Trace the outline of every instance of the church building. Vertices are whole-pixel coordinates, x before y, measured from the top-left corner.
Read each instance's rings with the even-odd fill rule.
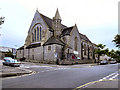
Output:
[[[68,26],[61,24],[62,20],[60,15],[58,9],[57,10],[54,17],[52,19],[38,12],[40,11],[36,10],[35,14],[29,29],[28,32],[28,34],[25,41],[25,44],[21,47],[17,49],[17,58],[20,59],[24,57],[26,61],[42,63],[66,64],[81,63],[92,63],[97,62],[98,56],[99,55],[95,54],[95,51],[97,48],[96,44],[92,43],[88,38],[87,36],[79,32],[79,31],[76,24],[70,27],[66,27]]]

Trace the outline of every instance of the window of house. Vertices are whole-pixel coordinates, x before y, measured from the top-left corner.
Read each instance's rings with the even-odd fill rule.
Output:
[[[39,41],[39,28],[37,26],[37,41]]]
[[[90,47],[90,52],[92,57],[92,47]]]
[[[40,26],[40,40],[42,39],[42,35],[41,37],[42,33],[41,28]]]
[[[32,42],[34,42],[34,34],[32,32]]]
[[[48,51],[52,50],[51,49],[51,46],[48,46]]]
[[[86,55],[86,45],[84,43],[84,55]]]
[[[77,51],[78,47],[77,41],[78,43],[77,37],[75,37],[75,51]]]
[[[36,42],[36,29],[34,29],[34,35],[35,35],[34,39]]]

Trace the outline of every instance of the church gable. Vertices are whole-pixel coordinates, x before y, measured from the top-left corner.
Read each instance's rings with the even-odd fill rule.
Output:
[[[48,25],[44,19],[43,15],[41,15],[38,11],[37,9],[33,19],[30,27],[28,33],[28,35],[25,41],[25,46],[28,46],[29,45],[37,42],[42,43],[41,45],[50,38],[52,34],[50,30],[51,30]]]
[[[48,27],[47,23],[46,23],[38,11],[37,9],[35,13],[35,14],[30,27],[28,32],[31,32],[32,29],[35,25],[40,24],[41,24],[41,27],[42,25],[44,29],[47,29]]]
[[[73,51],[76,51],[80,53],[81,49],[80,50],[81,44],[80,43],[81,39],[80,38],[78,29],[76,25],[77,24],[75,24],[71,32],[70,33],[70,44],[69,42],[70,46],[71,48],[72,46]]]

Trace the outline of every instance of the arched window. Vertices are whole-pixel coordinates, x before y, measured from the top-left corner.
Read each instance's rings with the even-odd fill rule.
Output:
[[[90,54],[92,57],[92,47],[90,47]]]
[[[84,55],[86,55],[86,45],[84,43]]]
[[[78,41],[76,36],[74,41],[75,41],[74,45],[75,43],[74,47],[75,45],[75,51],[78,51],[78,44],[77,43]]]
[[[32,42],[34,42],[34,34],[32,32]]]
[[[37,41],[39,41],[39,27],[37,27]]]
[[[36,41],[36,29],[34,29],[34,33],[35,37],[34,36],[35,39],[34,40]]]
[[[40,29],[40,41],[42,39],[42,35],[41,26]]]

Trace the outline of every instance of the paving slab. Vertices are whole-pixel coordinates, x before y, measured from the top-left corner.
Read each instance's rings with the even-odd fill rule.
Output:
[[[32,73],[33,71],[26,69],[25,69],[18,67],[14,67],[2,65],[2,69],[0,71],[0,77],[3,77],[1,78],[6,77],[17,76],[21,75],[28,74]]]

